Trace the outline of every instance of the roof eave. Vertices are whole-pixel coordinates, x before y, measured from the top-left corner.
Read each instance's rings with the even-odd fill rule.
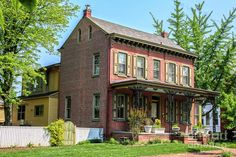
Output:
[[[131,40],[142,43],[152,46],[158,47],[164,49],[180,53],[186,55],[196,58],[198,58],[198,55],[194,54],[190,52],[175,48],[171,47],[161,44],[155,43],[148,41],[135,38],[134,38],[127,36],[115,33],[111,33],[110,36],[114,38],[115,37],[119,37],[124,39]]]

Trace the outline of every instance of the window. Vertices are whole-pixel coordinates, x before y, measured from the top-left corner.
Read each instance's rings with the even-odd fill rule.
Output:
[[[209,113],[207,114],[206,115],[206,125],[210,125],[210,113]]]
[[[189,85],[189,70],[190,72],[189,67],[185,66],[184,67],[183,65],[182,71],[183,81],[183,85]]]
[[[181,117],[180,118],[182,123],[187,123],[188,121],[188,105],[185,103],[181,102],[180,106],[180,110],[181,114],[180,115]]]
[[[99,54],[95,54],[93,57],[93,75],[99,75],[100,71],[100,55]]]
[[[114,95],[113,110],[113,118],[117,119],[124,120],[125,118],[125,116],[126,102],[127,104],[126,99],[126,95],[122,94],[117,94],[119,95]]]
[[[89,26],[89,33],[88,31],[89,35],[88,38],[91,39],[92,39],[92,26]]]
[[[176,65],[173,63],[169,63],[168,66],[169,64],[168,69],[168,81],[172,83],[175,83],[176,81]]]
[[[34,115],[37,116],[43,116],[44,109],[44,105],[37,105],[36,107],[35,105],[34,111]]]
[[[143,57],[138,56],[137,59],[137,77],[142,78],[146,77],[145,76],[145,58]]]
[[[18,110],[17,119],[20,120],[25,120],[25,105],[20,105],[18,106]]]
[[[121,119],[125,118],[125,95],[118,95],[117,108],[117,118],[121,118]]]
[[[127,63],[127,55],[124,53],[119,52],[118,55],[118,74],[122,74],[126,75]]]
[[[100,117],[100,95],[98,94],[94,94],[93,97],[93,119],[99,119]]]
[[[153,72],[153,77],[156,79],[160,79],[160,61],[158,60],[154,60],[154,64],[153,67],[154,65]]]
[[[77,42],[80,43],[81,41],[81,29],[78,30]]]
[[[65,119],[70,119],[71,117],[71,96],[66,96],[65,101]]]

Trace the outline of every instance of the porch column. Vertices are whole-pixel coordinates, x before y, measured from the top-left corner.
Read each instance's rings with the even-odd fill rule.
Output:
[[[131,107],[137,108],[141,108],[142,106],[141,107],[142,102],[141,104],[140,99],[142,96],[142,94],[145,89],[144,87],[140,85],[135,85],[137,86],[133,86],[129,88],[132,90],[133,94],[133,106]]]
[[[168,114],[167,112],[168,116],[169,128],[169,132],[173,131],[172,130],[172,125],[173,121],[172,123],[171,113],[174,113],[172,112],[173,110],[174,96],[176,93],[175,91],[170,90],[166,90],[167,95],[168,107]]]

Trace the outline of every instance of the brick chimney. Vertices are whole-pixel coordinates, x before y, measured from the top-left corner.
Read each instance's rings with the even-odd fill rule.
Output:
[[[169,34],[168,32],[161,32],[161,36],[164,38],[168,38]]]
[[[90,5],[85,5],[86,8],[85,9],[83,12],[84,12],[83,17],[91,17],[91,12]]]

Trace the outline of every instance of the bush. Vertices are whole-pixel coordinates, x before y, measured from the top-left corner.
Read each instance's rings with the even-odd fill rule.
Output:
[[[50,141],[49,141],[51,146],[59,146],[63,145],[64,135],[65,130],[64,125],[64,121],[60,119],[58,120],[53,122],[46,127],[46,128],[50,134]]]
[[[154,144],[161,143],[163,142],[159,139],[155,139],[155,140],[148,141],[148,144]]]
[[[180,143],[180,141],[176,140],[172,140],[171,143],[175,143],[176,144]]]
[[[188,152],[191,152],[196,153],[201,152],[200,148],[188,148]]]
[[[32,148],[34,147],[34,143],[33,145],[30,141],[27,145],[27,147]]]
[[[232,153],[230,152],[223,152],[221,155],[221,157],[231,157],[232,155]]]
[[[137,139],[139,132],[140,134],[141,128],[145,120],[146,115],[146,111],[142,109],[141,109],[134,108],[130,110],[130,114],[128,118],[130,129],[130,130],[132,134],[132,139],[135,140]]]
[[[120,144],[125,145],[131,145],[135,144],[135,141],[129,140],[130,139],[125,139],[121,141],[120,140]]]
[[[86,141],[82,141],[78,143],[79,145],[90,144],[91,143],[90,140],[84,140]]]
[[[102,143],[102,140],[100,139],[90,139],[90,141],[89,139],[90,143]]]
[[[119,144],[119,143],[116,139],[112,138],[110,138],[107,142],[107,143],[112,144]]]

